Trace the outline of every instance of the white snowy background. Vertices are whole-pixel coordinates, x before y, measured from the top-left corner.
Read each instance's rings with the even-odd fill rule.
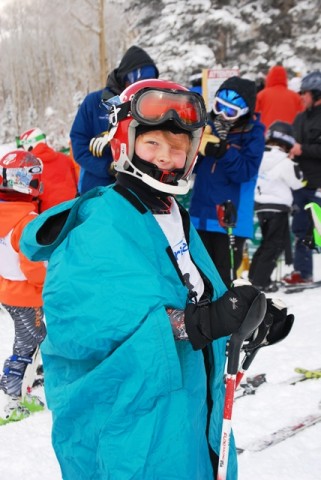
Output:
[[[321,367],[321,350],[320,287],[299,293],[288,295],[283,292],[276,292],[273,296],[283,299],[288,306],[288,310],[295,315],[295,322],[291,333],[283,342],[261,349],[245,376],[266,373],[267,382],[260,386],[255,395],[244,396],[235,402],[233,413],[233,427],[238,447],[244,447],[283,427],[298,423],[300,419],[310,414],[321,414],[321,380],[310,380],[294,385],[281,384],[295,375],[294,367],[313,369]],[[59,466],[51,445],[51,413],[47,410],[37,413],[22,421],[0,427],[0,480],[61,480],[61,476]],[[319,480],[321,468],[321,422],[274,446],[258,453],[246,452],[239,456],[239,480]],[[13,329],[12,320],[4,310],[0,308],[0,368],[7,356],[11,354],[13,339]],[[314,272],[315,280],[321,279],[321,254],[314,254]],[[12,149],[12,145],[0,146],[0,156]],[[38,388],[35,392],[45,400],[43,388]]]

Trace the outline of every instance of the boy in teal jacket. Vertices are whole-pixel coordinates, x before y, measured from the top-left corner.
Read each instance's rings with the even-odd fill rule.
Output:
[[[223,410],[225,353],[227,336],[238,330],[259,291],[251,286],[236,287],[227,291],[186,213],[172,195],[186,193],[205,124],[206,112],[202,97],[175,83],[159,80],[145,80],[132,85],[112,102],[110,116],[113,127],[108,134],[117,173],[116,185],[91,190],[77,200],[64,203],[42,214],[26,228],[22,241],[22,251],[33,260],[49,260],[43,296],[47,325],[47,337],[42,346],[47,403],[53,414],[53,445],[65,480],[196,480],[210,480],[214,478],[219,450]],[[236,447],[232,438],[227,479],[237,479]],[[93,138],[92,149],[98,148]]]

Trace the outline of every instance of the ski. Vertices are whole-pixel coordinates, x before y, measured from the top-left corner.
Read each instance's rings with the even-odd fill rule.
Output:
[[[303,285],[305,284],[297,285],[287,285],[283,283],[282,282],[282,287],[284,287],[284,293],[289,294],[295,293],[299,293],[305,290],[308,290],[321,287],[321,279],[320,281],[316,281],[310,284]]]
[[[285,440],[310,427],[320,422],[321,422],[321,413],[317,414],[309,415],[300,419],[299,419],[292,424],[281,428],[277,430],[271,434],[265,436],[258,440],[253,442],[244,448],[237,448],[237,453],[241,454],[246,451],[249,452],[258,452],[262,451],[271,446],[273,446]]]
[[[266,374],[263,373],[252,376],[247,377],[245,383],[241,383],[240,386],[241,388],[236,392],[235,396],[235,400],[243,397],[249,395],[255,395],[256,391],[262,384],[267,383]],[[310,370],[298,367],[294,369],[297,374],[284,381],[280,382],[281,385],[294,385],[301,382],[311,379],[316,379],[321,378],[321,369],[316,369]]]
[[[316,379],[321,378],[321,368],[313,370],[304,369],[304,368],[297,367],[296,369],[295,367],[295,372],[305,377],[305,379]]]

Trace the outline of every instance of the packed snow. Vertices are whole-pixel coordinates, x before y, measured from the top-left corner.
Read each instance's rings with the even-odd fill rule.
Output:
[[[295,322],[291,333],[283,342],[261,349],[245,376],[266,373],[267,382],[261,385],[254,395],[247,395],[235,401],[232,420],[237,446],[244,448],[253,442],[287,425],[294,425],[307,415],[321,413],[321,380],[310,380],[294,385],[287,385],[281,383],[295,375],[294,368],[299,367],[314,369],[321,367],[320,345],[321,341],[320,296],[321,289],[317,288],[289,295],[279,291],[272,296],[283,299],[288,306],[288,310],[295,315]],[[25,420],[0,427],[1,446],[0,451],[0,475],[2,480],[61,480],[61,476],[59,466],[51,445],[51,413],[47,410],[34,414]],[[239,480],[316,480],[320,479],[321,463],[320,447],[321,443],[321,422],[284,441],[261,452],[245,452],[239,456]],[[12,320],[1,308],[0,313],[0,334],[1,342],[0,365],[11,352],[13,337]],[[321,279],[321,254],[314,254],[315,279]],[[34,392],[44,399],[43,389],[39,388]]]

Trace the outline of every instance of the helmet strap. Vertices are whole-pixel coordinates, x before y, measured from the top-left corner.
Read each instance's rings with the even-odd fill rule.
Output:
[[[5,187],[7,187],[7,175],[6,173],[7,169],[5,168],[3,168],[2,176],[3,178],[3,182],[2,186]]]
[[[142,159],[134,153],[132,161],[135,166],[142,172],[147,174],[156,180],[168,184],[177,185],[178,180],[183,176],[184,172],[184,168],[180,169],[176,169],[171,171],[165,171],[160,169],[155,165]]]
[[[148,208],[153,214],[157,214],[170,213],[170,209],[172,202],[171,198],[168,193],[161,192],[148,185],[138,178],[127,174],[122,172],[118,172],[117,177],[116,183],[134,192],[138,197]]]

